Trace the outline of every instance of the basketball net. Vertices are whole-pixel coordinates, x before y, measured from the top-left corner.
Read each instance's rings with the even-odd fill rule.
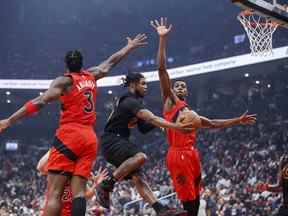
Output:
[[[240,13],[237,17],[243,26],[248,36],[250,43],[251,55],[256,56],[268,56],[273,55],[273,46],[272,42],[273,34],[279,25],[271,20],[271,19],[261,16],[255,13],[251,10],[245,10]]]

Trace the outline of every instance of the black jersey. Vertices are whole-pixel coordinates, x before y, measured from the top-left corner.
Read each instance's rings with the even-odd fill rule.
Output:
[[[131,125],[137,125],[139,130],[143,133],[149,132],[149,131],[155,127],[150,124],[146,123],[143,121],[137,118],[136,114],[142,109],[145,109],[143,98],[135,94],[128,92],[120,97],[116,102],[114,106],[114,108],[108,119],[108,121],[105,127],[104,132],[108,132],[118,134],[122,137],[126,138],[130,136],[130,129]]]

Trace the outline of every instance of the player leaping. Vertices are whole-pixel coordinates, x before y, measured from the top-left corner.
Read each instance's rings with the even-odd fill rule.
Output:
[[[97,138],[93,128],[96,118],[95,106],[96,98],[96,90],[97,88],[96,81],[106,76],[111,69],[134,49],[145,44],[146,36],[143,34],[139,34],[133,39],[127,38],[128,42],[127,45],[96,67],[93,67],[86,70],[82,69],[83,65],[83,59],[80,51],[71,51],[67,53],[65,58],[66,70],[65,74],[55,79],[51,84],[48,90],[42,95],[34,99],[29,101],[22,107],[8,118],[0,121],[0,132],[24,117],[25,117],[37,112],[49,103],[55,101],[60,101],[62,105],[62,110],[60,118],[60,125],[56,132],[55,138],[48,161],[48,179],[49,185],[48,196],[48,200],[44,215],[47,216],[55,216],[60,214],[61,208],[61,198],[67,180],[72,176],[70,183],[73,197],[72,206],[72,216],[84,216],[86,211],[86,201],[84,197],[87,179],[90,175],[92,164],[96,158],[97,148]]]
[[[201,177],[201,166],[198,151],[195,144],[196,140],[196,131],[186,134],[173,129],[166,129],[166,132],[169,145],[169,149],[167,155],[167,166],[171,176],[174,187],[178,197],[181,201],[185,210],[188,212],[188,216],[197,216],[200,202],[199,197]],[[167,19],[162,18],[159,20],[151,21],[151,25],[159,35],[159,47],[157,59],[158,61],[158,71],[160,82],[160,86],[164,105],[163,114],[165,119],[171,122],[176,121],[183,111],[190,109],[185,99],[187,95],[187,84],[183,81],[176,81],[172,87],[170,79],[166,69],[166,39],[173,26],[167,24]],[[200,115],[201,124],[200,128],[222,128],[241,124],[246,125],[255,123],[256,119],[256,115],[248,115],[247,112],[239,117],[231,119],[217,120],[211,120]]]

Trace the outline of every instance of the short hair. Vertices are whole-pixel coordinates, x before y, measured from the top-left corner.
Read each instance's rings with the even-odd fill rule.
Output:
[[[135,72],[129,72],[123,79],[123,85],[124,87],[128,87],[131,83],[135,83],[139,82],[141,78],[144,78],[143,74]]]
[[[79,72],[83,66],[83,57],[80,51],[78,50],[70,50],[72,51],[68,51],[65,56],[65,61],[66,67],[70,70],[68,71],[75,72]]]
[[[175,80],[173,83],[173,85],[177,82],[184,82],[186,84],[188,83],[186,81],[182,79],[178,79],[179,80]]]

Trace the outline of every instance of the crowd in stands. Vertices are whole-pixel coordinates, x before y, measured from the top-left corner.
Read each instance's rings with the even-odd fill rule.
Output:
[[[0,163],[0,180],[1,184],[0,191],[0,216],[39,215],[40,205],[43,201],[44,196],[44,192],[46,185],[45,179],[40,177],[36,170],[37,159],[39,158],[39,154],[35,154],[32,152],[26,154],[16,153],[7,153],[1,152]]]
[[[242,112],[236,107],[242,107],[238,104],[245,102],[250,110],[258,114],[258,121],[255,125],[247,127],[239,126],[224,129],[198,130],[197,146],[201,152],[203,187],[201,198],[201,216],[264,216],[273,215],[281,203],[282,195],[275,193],[257,191],[256,186],[259,182],[276,183],[279,158],[283,152],[287,152],[288,130],[287,99],[288,89],[285,79],[276,88],[267,90],[254,87],[248,90],[248,95],[245,99],[235,95],[234,99],[225,98],[225,96],[211,97],[203,107],[198,108],[200,114],[210,117],[216,116],[231,117]],[[25,152],[10,152],[2,151],[0,159],[0,216],[33,215],[38,215],[43,205],[46,182],[45,177],[39,175],[35,168],[37,161],[45,152],[28,150],[31,146],[27,145]],[[173,194],[173,190],[165,164],[165,154],[167,147],[164,134],[161,130],[157,129],[148,135],[137,134],[131,138],[137,140],[149,157],[149,161],[144,168],[146,178],[158,198],[171,194],[168,199],[162,199],[164,203],[179,208],[179,203]],[[140,198],[133,186],[128,182],[117,183],[112,196],[112,205],[111,210],[100,214],[94,200],[88,202],[88,215],[120,216],[125,214],[131,216],[143,215],[148,216],[153,215],[153,210],[142,201],[136,202],[130,205],[124,205]],[[100,153],[97,166],[107,166]]]
[[[253,113],[259,114],[257,124],[248,127],[238,126],[225,129],[198,130],[197,145],[201,154],[202,167],[203,189],[201,196],[201,216],[270,216],[276,212],[282,200],[282,194],[256,191],[256,184],[260,182],[276,183],[279,159],[282,153],[288,151],[288,84],[286,78],[269,88],[265,87],[252,86],[245,97],[235,94],[227,96],[213,92],[205,103],[195,109],[202,115],[213,118],[227,118],[238,115],[243,111],[243,104]],[[62,74],[64,53],[69,49],[81,47],[85,57],[85,65],[98,63],[124,44],[127,33],[139,31],[150,32],[148,17],[157,17],[164,2],[146,1],[146,12],[139,3],[124,1],[120,4],[115,0],[108,5],[105,1],[91,1],[93,6],[75,2],[74,10],[62,12],[51,7],[46,7],[54,13],[40,12],[44,2],[32,1],[36,5],[30,5],[25,2],[17,1],[17,13],[13,13],[9,19],[3,19],[3,26],[9,26],[6,33],[0,36],[3,43],[1,47],[0,71],[1,79],[51,79]],[[165,1],[166,6],[175,12],[171,19],[176,37],[169,44],[169,54],[175,61],[169,67],[187,65],[242,54],[249,52],[249,45],[247,37],[241,45],[233,43],[233,35],[245,33],[240,24],[236,26],[235,19],[227,19],[223,14],[232,16],[231,6],[225,3],[206,9],[210,16],[201,16],[204,8],[194,9],[195,4],[183,5],[176,1]],[[24,146],[17,151],[8,152],[4,148],[4,140],[0,137],[0,216],[39,216],[43,207],[47,179],[36,171],[37,162],[48,148],[52,141],[42,135],[38,137],[34,131],[29,131],[21,141]],[[165,163],[167,144],[164,133],[159,128],[149,134],[144,136],[139,134],[132,137],[143,149],[150,158],[144,168],[147,181],[157,197],[170,196],[161,202],[176,208],[180,205],[174,193]],[[88,204],[88,215],[108,216],[139,215],[150,216],[154,214],[153,210],[142,201],[125,205],[141,198],[129,181],[116,184],[112,198],[112,210],[102,212],[93,198]],[[144,57],[148,59],[155,58],[156,47],[150,46],[139,55],[130,56],[130,63],[123,63],[117,73],[123,73],[128,68],[134,70],[137,62]],[[281,28],[275,35],[274,47],[287,46],[287,37],[283,37]],[[100,153],[95,168],[108,166]],[[11,111],[5,100],[5,104],[0,104],[2,112]],[[192,10],[197,16],[197,10],[201,20],[190,18]],[[140,68],[144,71],[155,70],[155,65],[150,65],[151,68]],[[223,20],[230,31],[223,32]],[[191,29],[191,34],[187,34],[184,25]],[[33,136],[37,142],[26,141]],[[51,112],[49,118],[54,119],[56,114]],[[156,41],[151,37],[151,44],[156,45]],[[42,128],[46,127],[45,121],[40,123]],[[95,20],[94,14],[101,15]],[[113,35],[111,31],[111,23],[113,23]],[[159,110],[159,105],[151,110]],[[15,97],[15,103],[21,101]],[[26,127],[19,122],[20,127]],[[214,26],[206,29],[205,26]],[[114,18],[121,16],[119,20]]]
[[[13,14],[3,8],[6,18],[2,20],[2,26],[9,26],[1,37],[3,44],[1,48],[2,53],[0,62],[1,72],[1,79],[51,79],[63,73],[64,67],[63,63],[65,52],[71,49],[80,49],[83,53],[86,67],[99,63],[123,45],[127,36],[132,36],[137,32],[146,33],[149,37],[149,45],[140,51],[140,54],[135,53],[129,57],[129,63],[123,62],[117,67],[119,75],[128,69],[137,69],[137,62],[154,59],[157,51],[156,47],[157,41],[152,37],[149,21],[158,17],[162,14],[169,14],[174,32],[169,43],[169,56],[175,60],[169,67],[182,66],[242,54],[249,52],[249,41],[242,26],[236,19],[236,15],[239,11],[233,5],[222,2],[211,8],[206,7],[210,0],[204,0],[199,4],[180,4],[172,0],[168,0],[155,2],[151,0],[141,4],[136,4],[129,1],[123,1],[121,5],[116,1],[110,2],[108,7],[105,1],[90,0],[83,4],[76,2],[72,5],[65,5],[72,8],[68,11],[62,11],[65,4],[58,6],[58,2],[53,3],[48,7],[43,8],[43,4],[36,1],[25,4],[21,2],[10,2],[13,7]],[[274,36],[274,48],[287,45],[287,39],[284,30],[280,29]],[[156,62],[140,69],[145,71],[154,70]],[[235,43],[235,35],[244,35],[243,41]],[[206,8],[210,16],[201,16],[202,7]],[[229,31],[225,31],[224,26],[228,27]],[[113,25],[113,34],[110,30]],[[58,8],[52,11],[51,8]],[[121,19],[114,19],[121,16]],[[161,7],[163,3],[166,7]]]

